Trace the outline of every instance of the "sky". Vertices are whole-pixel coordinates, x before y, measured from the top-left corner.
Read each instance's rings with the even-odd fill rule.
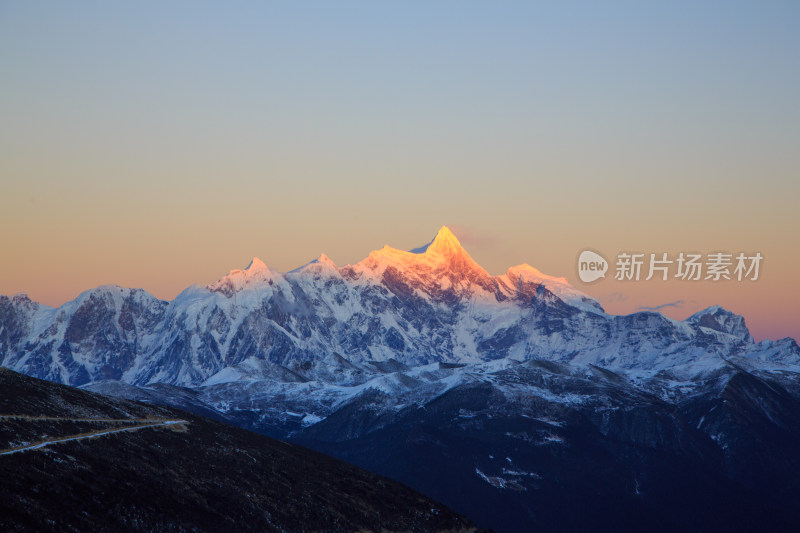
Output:
[[[756,338],[800,337],[800,286],[797,282],[800,178],[800,6],[797,2],[454,2],[31,2],[0,0],[0,295],[24,292],[46,305],[59,305],[105,282],[141,288],[168,300],[193,283],[207,284],[256,257],[282,272],[300,266],[324,252],[340,265],[356,262],[384,244],[407,250],[430,241],[440,226],[449,225],[475,260],[494,275],[523,262],[568,280],[619,315],[653,307],[678,320],[716,303],[743,315]],[[762,253],[758,281],[614,281],[613,262],[621,251],[644,253]],[[599,252],[613,264],[606,278],[587,284],[578,279],[577,256],[585,248]]]

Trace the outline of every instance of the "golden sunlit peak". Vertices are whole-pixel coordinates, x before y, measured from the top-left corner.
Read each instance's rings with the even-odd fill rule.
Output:
[[[447,226],[442,226],[433,241],[425,248],[425,253],[432,254],[450,255],[461,252],[464,250],[456,237]]]

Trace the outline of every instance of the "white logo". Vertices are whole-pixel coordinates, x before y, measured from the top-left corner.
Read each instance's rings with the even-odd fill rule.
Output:
[[[604,278],[608,268],[608,262],[600,255],[592,251],[586,250],[580,253],[578,261],[578,271],[579,277],[582,282],[589,283],[594,281],[600,278]]]
[[[744,253],[717,252],[704,254],[681,252],[677,255],[666,252],[652,253],[619,252],[616,258],[614,279],[618,281],[649,281],[653,279],[664,281],[676,278],[683,281],[709,280],[716,282],[734,280],[740,282],[744,280],[757,281],[760,276],[760,266],[764,257],[758,252],[750,254]],[[604,277],[610,266],[603,256],[590,250],[584,250],[579,254],[578,265],[579,279],[585,283],[590,283]]]

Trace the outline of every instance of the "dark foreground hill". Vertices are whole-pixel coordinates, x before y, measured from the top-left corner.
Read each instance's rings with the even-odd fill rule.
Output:
[[[0,529],[4,531],[129,531],[474,531],[472,524],[442,505],[402,485],[315,452],[173,409],[111,398],[39,380],[0,368]],[[25,448],[54,440],[62,440],[34,449]]]

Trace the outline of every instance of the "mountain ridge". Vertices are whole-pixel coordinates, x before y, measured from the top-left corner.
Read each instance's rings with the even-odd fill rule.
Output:
[[[173,406],[285,440],[297,442],[403,482],[498,531],[573,529],[678,531],[729,529],[747,521],[793,531],[800,522],[791,496],[799,491],[800,465],[795,458],[800,437],[800,348],[794,339],[755,342],[741,316],[715,305],[678,322],[652,310],[616,317],[561,279],[524,264],[493,277],[476,265],[450,232],[442,232],[427,246],[408,252],[384,246],[356,264],[338,267],[325,256],[282,274],[255,258],[246,270],[235,270],[209,286],[192,285],[171,301],[161,301],[142,290],[108,285],[89,290],[55,310],[22,296],[0,297],[0,364],[24,373],[109,395]],[[657,512],[658,524],[646,523]]]
[[[160,300],[143,290],[103,284],[54,309],[36,303],[25,296],[0,297],[0,364],[33,376],[77,385],[114,378],[136,385],[155,381],[194,387],[227,370],[260,361],[312,379],[320,378],[321,367],[340,359],[354,366],[340,373],[358,381],[370,372],[363,366],[369,362],[394,360],[409,367],[433,363],[473,363],[508,357],[521,361],[534,358],[654,372],[709,357],[720,361],[730,356],[757,353],[780,365],[800,362],[788,342],[754,343],[743,318],[715,305],[680,322],[649,311],[620,316],[606,314],[600,304],[560,278],[544,274],[527,264],[509,268],[505,274],[492,276],[474,262],[447,227],[443,227],[429,244],[410,253],[386,246],[356,264],[337,267],[326,255],[290,272],[277,272],[255,257],[245,270],[235,270],[207,286],[191,285],[171,301]],[[771,354],[785,344],[789,352]]]

